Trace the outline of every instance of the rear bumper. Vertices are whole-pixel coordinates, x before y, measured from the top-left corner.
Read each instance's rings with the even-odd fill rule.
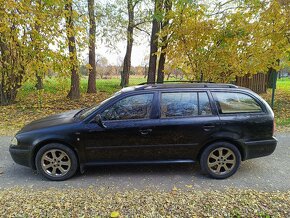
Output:
[[[244,156],[243,160],[251,159],[254,158],[261,157],[269,155],[273,153],[276,147],[278,140],[274,137],[271,138],[273,139],[256,141],[245,142],[244,145]]]
[[[31,167],[31,150],[29,149],[25,149],[12,146],[10,146],[9,149],[10,154],[15,163],[19,164],[24,166]]]

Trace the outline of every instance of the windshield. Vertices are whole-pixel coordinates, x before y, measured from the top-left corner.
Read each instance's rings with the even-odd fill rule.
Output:
[[[87,117],[93,112],[101,106],[107,102],[111,99],[115,97],[120,94],[121,94],[120,90],[119,92],[117,92],[112,96],[106,99],[99,104],[98,105],[94,105],[94,106],[82,109],[78,114],[75,115],[81,119],[85,119]]]

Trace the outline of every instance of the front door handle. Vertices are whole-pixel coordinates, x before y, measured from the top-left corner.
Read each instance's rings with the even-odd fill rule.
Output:
[[[147,135],[152,132],[152,129],[142,129],[138,131],[142,134],[140,135]]]
[[[203,127],[203,128],[205,131],[209,131],[214,128],[215,128],[215,125],[211,124],[205,124]]]

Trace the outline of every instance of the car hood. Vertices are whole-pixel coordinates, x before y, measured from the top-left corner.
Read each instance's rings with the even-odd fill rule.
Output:
[[[80,109],[76,110],[73,110],[58,114],[53,115],[40,119],[34,121],[28,124],[21,129],[18,133],[26,132],[38,129],[50,127],[55,126],[72,123],[75,122],[74,115],[80,111]]]

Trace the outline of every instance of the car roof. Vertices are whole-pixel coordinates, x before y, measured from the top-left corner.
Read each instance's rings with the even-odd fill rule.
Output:
[[[166,84],[145,84],[134,86],[127,87],[122,89],[121,91],[124,92],[141,90],[164,89],[180,89],[199,88],[240,88],[237,86],[232,84],[218,83],[174,83],[172,84],[168,83]]]

